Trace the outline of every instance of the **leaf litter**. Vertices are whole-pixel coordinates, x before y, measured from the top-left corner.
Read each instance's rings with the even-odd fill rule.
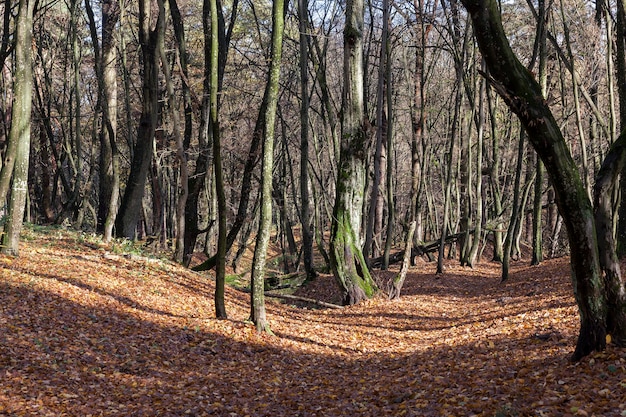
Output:
[[[401,299],[391,302],[382,296],[341,310],[303,308],[267,299],[268,315],[274,335],[258,334],[249,322],[249,295],[228,287],[226,297],[229,320],[214,319],[213,280],[167,261],[138,256],[115,255],[107,245],[85,242],[69,232],[59,231],[24,240],[18,259],[0,255],[0,416],[512,416],[626,416],[626,350],[609,343],[606,352],[596,353],[574,364],[569,359],[575,345],[579,322],[571,287],[568,258],[548,260],[538,267],[516,262],[507,284],[500,284],[499,264],[486,262],[473,269],[459,267],[449,260],[445,274],[437,277],[433,263],[421,263],[409,271]],[[328,302],[337,302],[337,292],[332,276],[322,275],[296,294]],[[376,272],[383,280],[398,271]]]

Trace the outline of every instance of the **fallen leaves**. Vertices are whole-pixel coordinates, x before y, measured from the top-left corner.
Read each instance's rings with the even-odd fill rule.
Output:
[[[268,314],[275,336],[258,334],[247,320],[249,296],[231,289],[227,291],[228,320],[213,319],[213,286],[210,279],[162,260],[111,254],[106,247],[82,242],[69,232],[38,236],[24,243],[19,258],[0,257],[0,416],[282,416],[427,416],[626,415],[626,351],[609,344],[606,352],[594,354],[578,363],[568,362],[576,340],[578,321],[565,259],[550,260],[540,267],[515,266],[507,285],[500,285],[498,264],[485,263],[470,271],[450,262],[443,276],[435,278],[434,265],[424,264],[408,274],[401,300],[391,302],[380,297],[342,310],[310,310],[268,301]],[[333,277],[321,276],[310,285],[301,289],[299,295],[337,303]]]

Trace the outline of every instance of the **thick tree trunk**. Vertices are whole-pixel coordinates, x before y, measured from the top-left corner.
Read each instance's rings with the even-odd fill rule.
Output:
[[[626,289],[622,278],[613,229],[613,191],[618,184],[618,176],[623,171],[626,164],[626,128],[611,147],[596,177],[596,182],[594,188],[594,207],[596,228],[598,236],[598,245],[600,257],[600,264],[603,271],[607,297],[607,333],[611,334],[616,343],[626,345]]]
[[[501,17],[497,2],[493,0],[462,0],[471,16],[479,46],[495,80],[494,86],[510,108],[516,113],[528,133],[530,141],[543,161],[555,189],[558,204],[566,225],[570,243],[573,287],[580,313],[580,331],[573,359],[577,360],[595,350],[604,350],[606,342],[606,313],[607,309],[604,284],[601,275],[596,233],[591,203],[558,125],[542,96],[541,88],[532,75],[518,60],[511,49],[501,24]]]
[[[160,27],[164,21],[163,11],[159,10],[155,29],[150,29],[150,14],[151,4],[146,0],[139,0],[139,21],[140,27],[139,34],[143,61],[142,102],[142,110],[137,131],[137,139],[134,149],[130,172],[116,221],[116,236],[135,239],[137,224],[140,218],[143,196],[153,154],[153,148],[159,112],[158,107],[159,94],[158,65],[159,60],[157,50],[162,31]]]
[[[342,293],[343,305],[354,304],[373,295],[378,289],[372,278],[362,253],[359,236],[361,223],[365,180],[365,166],[367,158],[366,134],[364,126],[363,93],[363,29],[364,7],[363,0],[348,0],[346,11],[346,22],[344,30],[344,70],[343,75],[344,83],[342,105],[342,130],[340,152],[339,170],[336,187],[336,198],[334,207],[331,231],[330,252],[331,268]]]
[[[28,176],[31,130],[32,88],[33,83],[32,70],[32,54],[31,50],[33,18],[35,0],[20,0],[16,24],[15,68],[14,81],[14,101],[12,109],[12,122],[9,134],[9,147],[15,146],[14,162],[11,167],[12,175],[12,185],[9,206],[8,220],[5,226],[5,232],[2,238],[1,252],[8,254],[18,255],[19,240],[23,222],[28,191]],[[3,168],[7,165],[6,159]],[[5,196],[0,196],[3,200]]]

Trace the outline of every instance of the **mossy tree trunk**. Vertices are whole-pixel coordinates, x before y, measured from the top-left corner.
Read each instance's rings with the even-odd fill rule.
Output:
[[[601,273],[593,209],[579,173],[556,121],[542,95],[541,88],[532,75],[519,61],[511,49],[503,29],[498,4],[495,0],[462,0],[472,19],[477,40],[481,51],[495,80],[494,86],[510,108],[516,113],[528,133],[528,137],[543,162],[556,192],[557,203],[567,228],[570,243],[573,287],[580,314],[580,330],[573,359],[577,360],[595,350],[604,350],[606,342],[606,315],[607,307],[604,282]]]
[[[342,108],[342,134],[340,146],[340,158],[336,189],[336,196],[331,229],[330,252],[331,268],[342,292],[342,301],[344,305],[354,304],[373,295],[378,290],[366,265],[360,243],[360,233],[365,182],[367,153],[366,134],[364,126],[363,91],[363,28],[364,6],[363,0],[348,0],[346,10],[346,21],[344,31],[344,62]]]

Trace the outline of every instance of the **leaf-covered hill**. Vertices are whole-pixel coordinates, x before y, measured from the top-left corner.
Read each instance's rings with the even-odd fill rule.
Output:
[[[169,262],[138,255],[126,255],[100,243],[63,230],[48,229],[43,232],[29,231],[18,258],[0,257],[0,416],[549,416],[626,416],[626,351],[609,344],[607,351],[572,364],[569,359],[575,343],[578,320],[569,280],[567,259],[550,260],[537,268],[518,263],[506,285],[499,285],[498,264],[485,263],[474,269],[464,269],[451,262],[444,276],[434,276],[435,264],[425,263],[409,273],[401,300],[391,302],[381,297],[350,308],[309,310],[268,301],[268,313],[275,336],[259,335],[248,322],[248,295],[229,288],[227,292],[228,320],[214,320],[213,284],[209,276],[194,273]],[[300,295],[332,302],[333,278],[323,276],[302,291]]]

